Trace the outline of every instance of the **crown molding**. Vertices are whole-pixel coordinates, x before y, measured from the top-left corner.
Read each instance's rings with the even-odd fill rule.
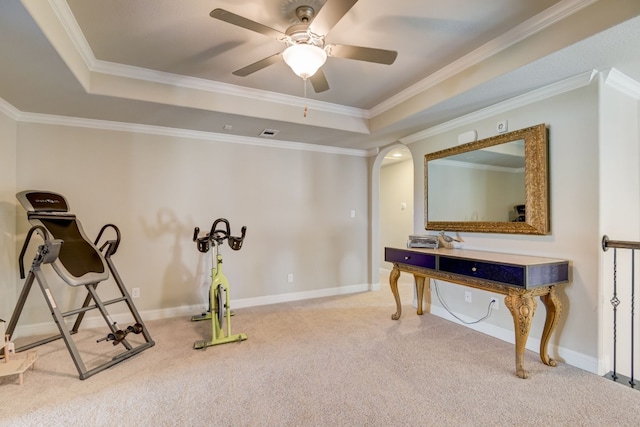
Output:
[[[253,100],[258,100],[298,107],[307,106],[313,110],[360,118],[369,119],[369,114],[367,110],[319,101],[312,99],[277,93],[199,78],[180,75],[105,61],[95,60],[89,68],[91,72],[107,74],[112,76],[128,78],[209,92],[242,97]]]
[[[67,0],[49,0],[50,5],[84,62],[86,67],[92,73],[100,73],[118,77],[128,78],[186,88],[241,97],[299,107],[307,106],[313,110],[366,119],[370,118],[368,110],[324,102],[315,100],[250,88],[193,77],[169,73],[105,61],[97,60],[91,48],[66,1]]]
[[[15,121],[18,121],[20,117],[20,111],[17,109],[12,105],[5,101],[4,99],[0,98],[0,113],[4,114]]]
[[[418,94],[441,83],[456,74],[474,65],[523,40],[586,7],[599,0],[563,0],[508,31],[434,73],[417,83],[389,98],[369,110],[370,116],[374,117],[408,100]]]
[[[602,73],[602,79],[603,83],[637,100],[640,100],[640,82],[636,81],[625,74],[614,68],[612,68]]]
[[[471,124],[483,119],[543,100],[548,98],[586,86],[592,83],[598,74],[598,70],[592,70],[524,94],[493,105],[477,111],[424,130],[400,139],[403,144],[411,144],[429,137],[443,133],[464,126]]]
[[[63,28],[87,67],[90,71],[92,64],[97,60],[90,48],[88,43],[77,22],[66,0],[48,0],[50,7],[62,25]]]
[[[75,127],[112,131],[137,133],[182,138],[203,140],[207,141],[249,145],[285,149],[362,157],[366,157],[370,155],[368,150],[352,149],[303,143],[290,141],[274,140],[266,140],[261,138],[232,135],[218,133],[166,127],[91,119],[69,117],[34,113],[24,113],[20,112],[0,98],[0,108],[6,105],[18,113],[14,115],[16,121],[40,124]]]

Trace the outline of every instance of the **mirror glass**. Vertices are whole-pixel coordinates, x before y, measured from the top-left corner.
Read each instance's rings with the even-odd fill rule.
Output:
[[[425,155],[425,214],[427,230],[450,231],[468,231],[502,233],[548,234],[547,169],[547,134],[545,124],[504,134]]]

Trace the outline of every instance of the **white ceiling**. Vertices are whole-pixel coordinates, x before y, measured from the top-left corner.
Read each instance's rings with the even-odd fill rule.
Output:
[[[230,137],[258,138],[263,129],[279,130],[272,142],[297,142],[350,149],[367,150],[386,145],[429,127],[523,93],[590,70],[614,67],[640,82],[640,2],[619,0],[448,0],[359,0],[326,36],[326,42],[395,50],[399,53],[395,64],[384,65],[330,57],[323,68],[331,89],[317,95],[309,85],[305,99],[302,81],[281,61],[246,77],[235,77],[231,72],[285,49],[283,44],[266,36],[211,18],[208,13],[219,7],[283,32],[292,24],[295,8],[306,4],[320,11],[326,0],[47,0],[3,0],[0,6],[0,96],[20,118],[47,115],[109,121],[224,134]]]

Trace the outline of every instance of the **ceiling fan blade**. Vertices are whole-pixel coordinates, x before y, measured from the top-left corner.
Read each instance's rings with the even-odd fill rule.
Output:
[[[336,45],[332,44],[325,47],[329,56],[351,59],[390,65],[394,62],[397,57],[397,52],[395,51],[373,48],[355,46],[345,45]]]
[[[277,53],[254,63],[238,70],[234,71],[232,74],[237,76],[244,77],[255,72],[260,70],[281,60],[282,53]]]
[[[310,31],[318,35],[326,35],[352,7],[359,0],[327,0],[327,1],[314,18],[309,27]]]
[[[325,91],[329,89],[329,85],[327,80],[322,70],[318,70],[314,75],[309,78],[311,82],[313,88],[316,93],[320,93]]]
[[[210,16],[214,18],[252,31],[260,33],[267,36],[272,37],[279,40],[287,35],[279,31],[243,17],[223,9],[217,8],[210,13]]]

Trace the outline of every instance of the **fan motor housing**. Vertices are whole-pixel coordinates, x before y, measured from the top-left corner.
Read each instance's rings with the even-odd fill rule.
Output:
[[[300,22],[307,24],[309,24],[313,19],[315,15],[315,11],[312,7],[303,5],[304,6],[299,6],[295,11],[296,16]]]
[[[324,45],[324,38],[311,34],[308,30],[309,24],[297,24],[291,26],[287,29],[285,33],[289,38],[292,44],[312,44],[322,48]]]

